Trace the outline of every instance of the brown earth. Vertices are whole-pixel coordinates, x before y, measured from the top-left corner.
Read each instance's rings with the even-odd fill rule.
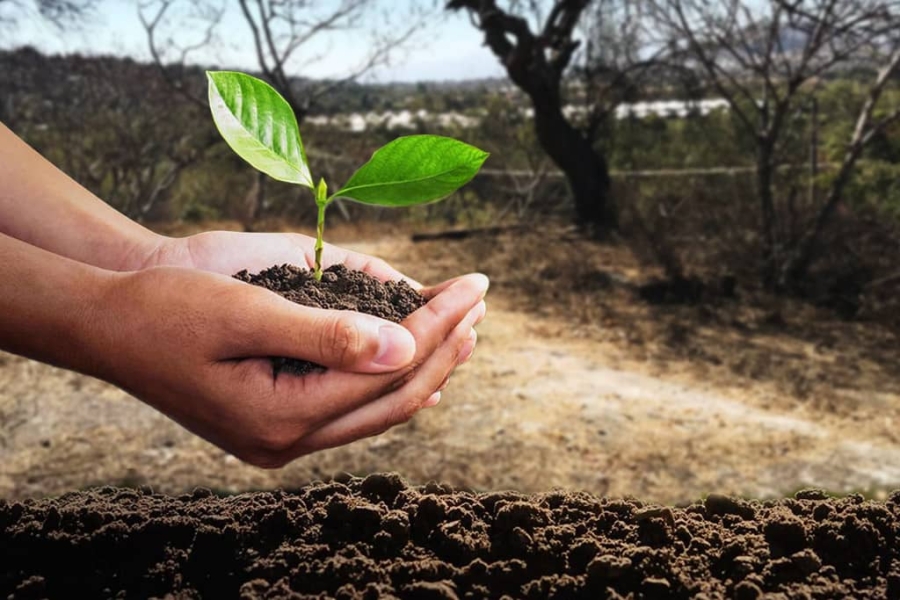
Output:
[[[860,495],[837,500],[815,491],[799,492],[794,499],[750,503],[715,495],[682,509],[647,505],[635,500],[611,500],[567,491],[530,495],[509,492],[474,494],[435,484],[413,489],[395,475],[374,475],[306,486],[295,492],[261,492],[221,498],[201,489],[178,498],[140,490],[108,488],[25,504],[0,502],[0,595],[11,598],[75,597],[286,598],[410,598],[414,599],[499,598],[770,598],[897,598],[900,594],[900,492],[884,502],[866,502]]]
[[[571,492],[553,492],[528,496],[510,491],[475,494],[436,484],[411,489],[397,475],[374,475],[306,486],[295,492],[255,492],[219,499],[203,488],[177,498],[140,490],[104,488],[26,504],[0,502],[0,555],[3,559],[0,594],[10,598],[78,597],[283,598],[600,598],[759,598],[763,597],[818,598],[896,598],[900,593],[900,492],[881,503],[864,501],[861,495],[837,500],[815,491],[799,492],[795,499],[758,503],[712,495],[683,509],[647,505],[635,500],[612,500]]]
[[[228,492],[298,486],[342,471],[361,475],[394,470],[416,485],[432,480],[478,490],[514,489],[538,493],[556,487],[614,497],[633,495],[647,502],[686,503],[711,492],[758,498],[783,497],[808,486],[843,494],[858,491],[883,500],[900,482],[900,386],[895,335],[874,323],[841,321],[826,311],[739,291],[739,301],[714,300],[694,306],[652,305],[639,301],[632,286],[655,275],[620,246],[591,244],[557,230],[481,237],[465,241],[411,244],[404,235],[361,244],[359,231],[334,229],[332,241],[381,256],[425,283],[477,268],[492,276],[488,316],[479,327],[479,343],[474,359],[455,373],[440,405],[384,435],[300,459],[280,471],[265,471],[241,464],[115,388],[89,378],[8,355],[0,355],[0,496],[11,500],[55,494],[100,484],[150,485],[156,490],[177,494],[197,486]]]

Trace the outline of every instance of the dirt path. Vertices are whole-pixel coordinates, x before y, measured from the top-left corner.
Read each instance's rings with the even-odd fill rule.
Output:
[[[550,484],[673,502],[715,490],[750,496],[777,496],[812,485],[838,491],[889,487],[900,482],[900,451],[898,447],[869,442],[856,422],[823,422],[804,409],[786,413],[761,409],[740,400],[740,390],[714,388],[685,376],[660,377],[647,373],[646,367],[623,358],[613,349],[580,340],[542,337],[522,314],[494,309],[482,335],[479,359],[461,384],[479,390],[469,405],[467,395],[460,403],[460,418],[466,409],[476,411],[495,426],[495,436],[515,439],[527,452],[544,456]],[[527,482],[529,488],[540,486],[540,478]]]
[[[148,484],[163,491],[178,491],[200,485],[226,491],[295,486],[342,471],[360,474],[395,470],[415,484],[434,479],[477,489],[514,488],[525,492],[560,487],[666,503],[690,501],[712,491],[754,497],[781,496],[811,485],[836,492],[886,489],[900,485],[900,446],[880,438],[873,440],[858,420],[815,412],[814,408],[766,401],[770,387],[726,386],[706,379],[688,364],[669,364],[665,374],[632,357],[616,344],[584,340],[568,333],[565,325],[511,310],[501,296],[490,298],[489,316],[482,325],[476,358],[456,373],[440,405],[388,434],[298,460],[280,472],[249,468],[193,436],[115,388],[81,376],[7,355],[0,355],[0,498],[52,494],[102,483]],[[359,245],[359,249],[391,259],[403,257],[403,248],[392,243]],[[900,398],[884,393],[879,401],[897,406]]]

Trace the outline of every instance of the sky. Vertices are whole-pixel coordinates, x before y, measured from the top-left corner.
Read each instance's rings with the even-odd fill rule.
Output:
[[[364,78],[368,82],[457,80],[505,76],[496,58],[483,45],[483,38],[463,13],[449,13],[441,11],[439,22],[422,31],[410,48],[393,56],[390,66],[381,68]],[[98,12],[79,28],[67,27],[61,30],[34,15],[19,15],[16,27],[0,34],[0,48],[12,48],[28,44],[49,53],[111,54],[149,60],[146,35],[138,16],[138,0],[102,0]],[[370,23],[351,31],[317,36],[312,43],[300,49],[288,69],[288,74],[316,78],[333,78],[351,72],[367,54],[371,33],[385,13],[399,14],[398,7],[405,4],[405,0],[375,0],[378,13]],[[229,6],[220,28],[220,35],[213,46],[191,54],[188,62],[211,66],[249,70],[257,69],[251,36],[235,0],[221,0]],[[191,21],[186,14],[173,14],[173,18],[161,32],[163,41],[169,36],[188,45],[203,37],[197,21]],[[319,0],[320,4],[334,3],[338,0]],[[429,5],[431,0],[418,0]]]

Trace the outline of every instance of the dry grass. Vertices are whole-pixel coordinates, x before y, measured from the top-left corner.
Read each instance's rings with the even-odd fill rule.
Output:
[[[501,295],[518,309],[565,322],[569,334],[583,338],[626,345],[637,358],[651,362],[660,373],[673,361],[686,361],[719,377],[774,384],[788,398],[842,414],[869,415],[867,393],[900,393],[900,364],[897,355],[898,334],[876,321],[845,321],[830,310],[811,306],[805,302],[738,287],[736,299],[713,293],[697,304],[652,304],[641,300],[636,288],[663,275],[660,269],[646,266],[624,242],[598,243],[581,237],[567,227],[557,224],[535,229],[473,238],[456,242],[437,241],[418,243],[410,265],[427,265],[437,280],[462,270],[481,270],[492,278],[492,293]]]

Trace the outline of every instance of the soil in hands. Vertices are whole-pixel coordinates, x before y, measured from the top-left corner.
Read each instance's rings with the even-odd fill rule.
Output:
[[[317,308],[358,311],[398,323],[426,303],[425,298],[404,281],[391,281],[383,282],[363,272],[349,269],[343,265],[334,265],[324,270],[320,282],[315,279],[311,270],[287,264],[272,267],[252,275],[245,270],[233,275],[236,279],[271,290],[296,303]],[[324,370],[323,366],[307,361],[282,357],[272,357],[273,368],[276,375],[282,372],[297,375],[302,375],[318,370]]]
[[[432,483],[415,489],[392,473],[313,484],[293,492],[260,492],[222,498],[202,489],[176,498],[143,490],[107,488],[25,503],[0,502],[0,597],[150,597],[371,598],[726,598],[900,598],[900,491],[884,502],[864,501],[860,495],[837,500],[815,491],[800,492],[793,498],[761,503],[716,496],[680,509],[561,491],[534,495],[506,492],[475,494]]]

